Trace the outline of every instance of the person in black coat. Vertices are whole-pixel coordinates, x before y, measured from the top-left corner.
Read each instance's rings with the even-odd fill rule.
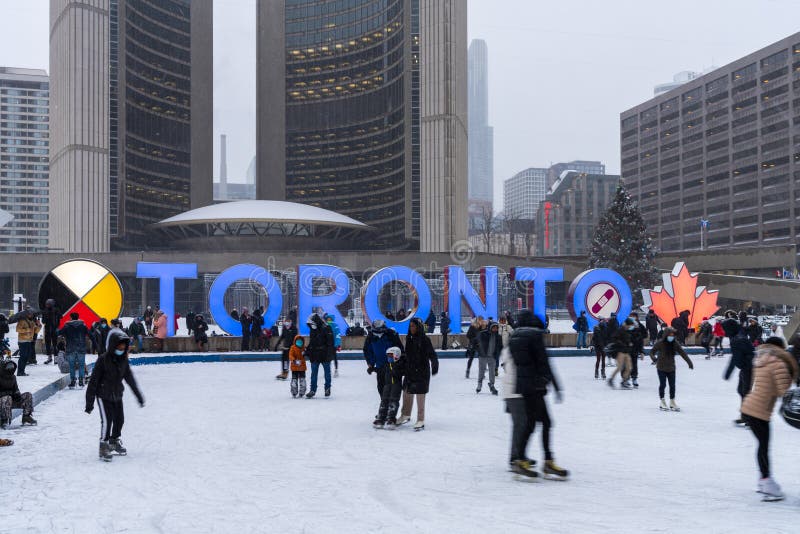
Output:
[[[355,322],[354,326],[348,328],[345,333],[345,336],[352,337],[365,337],[366,333],[365,329],[361,326],[359,322]]]
[[[555,389],[557,402],[561,402],[562,397],[561,388],[549,363],[549,359],[544,343],[544,323],[529,310],[522,310],[518,315],[516,328],[511,335],[508,347],[516,369],[516,387],[515,394],[522,395],[525,414],[524,420],[529,424],[515,429],[512,438],[512,455],[516,454],[515,464],[521,464],[519,468],[527,469],[529,465],[526,454],[527,444],[537,422],[542,423],[542,444],[545,454],[545,462],[544,471],[547,476],[567,477],[567,471],[557,466],[550,445],[550,429],[552,425],[545,400],[545,396],[550,385]]]
[[[655,343],[658,340],[659,322],[658,318],[655,313],[651,308],[646,315],[645,325],[649,336],[649,341],[651,345]]]
[[[722,327],[730,342],[731,358],[723,376],[725,380],[729,379],[736,367],[740,370],[737,391],[742,400],[749,393],[752,382],[752,362],[755,355],[755,350],[746,333],[737,320],[729,317],[722,322]],[[741,416],[733,422],[737,424],[745,424],[743,417]]]
[[[432,308],[425,321],[426,333],[433,334],[435,329],[436,323],[436,316]]]
[[[606,379],[605,370],[605,354],[604,349],[607,342],[606,336],[607,318],[600,318],[598,322],[594,327],[592,333],[592,342],[596,357],[595,368],[595,379],[601,378]],[[599,374],[601,371],[602,375]]]
[[[402,391],[403,378],[405,371],[406,363],[400,348],[393,346],[388,348],[383,358],[386,362],[377,372],[383,374],[383,379],[384,387],[381,393],[381,400],[377,416],[373,422],[373,427],[379,429],[388,424],[390,428],[395,428],[397,424],[396,416],[398,409],[400,396]]]
[[[123,380],[128,384],[140,405],[144,406],[144,398],[136,382],[130,367],[128,356],[130,344],[130,338],[122,332],[114,332],[109,337],[108,350],[98,358],[93,369],[86,392],[86,404],[85,411],[90,414],[93,410],[96,400],[101,419],[101,430],[99,450],[99,457],[106,461],[111,461],[112,453],[123,455],[127,453],[120,440],[122,427],[124,423],[123,394],[124,388],[122,384]]]
[[[417,405],[417,421],[414,427],[417,430],[424,428],[425,414],[425,399],[430,387],[430,378],[438,373],[439,364],[437,356],[429,337],[425,333],[421,320],[415,317],[410,322],[405,344],[405,375],[403,387],[403,400],[401,416],[399,425],[409,421],[415,397]]]
[[[208,340],[207,332],[209,328],[202,314],[193,314],[193,319],[192,328],[194,340],[199,351],[203,352],[207,350]]]
[[[644,351],[644,345],[648,335],[646,327],[639,321],[638,314],[633,311],[629,316],[634,322],[634,329],[631,336],[632,340],[631,365],[631,371],[630,375],[633,387],[638,389],[638,363],[639,359],[643,359]]]
[[[440,315],[440,331],[442,338],[442,343],[441,350],[447,350],[447,338],[450,331],[450,319],[447,313],[444,310]]]
[[[482,329],[483,329],[482,318],[478,317],[473,317],[467,330],[466,335],[468,345],[465,354],[468,361],[466,369],[465,378],[469,379],[470,370],[474,358],[478,352],[478,336]]]
[[[611,343],[616,360],[616,367],[614,371],[608,379],[608,385],[613,388],[614,386],[614,379],[619,372],[622,377],[621,387],[626,389],[631,387],[628,381],[630,376],[631,368],[631,354],[634,349],[633,333],[636,328],[634,320],[630,318],[626,318],[623,324],[612,336]]]
[[[311,363],[311,378],[310,389],[306,396],[308,398],[312,398],[316,395],[319,366],[323,366],[325,382],[324,386],[325,390],[325,396],[329,397],[331,393],[331,368],[330,363],[333,359],[335,349],[332,329],[327,324],[316,312],[307,319],[307,324],[310,330],[309,341],[305,353]]]
[[[687,309],[679,313],[679,315],[672,320],[670,326],[676,330],[676,337],[681,345],[685,345],[689,330],[689,317],[690,313]]]
[[[54,358],[57,352],[56,343],[57,345],[57,332],[59,328],[62,317],[61,309],[57,305],[55,300],[51,298],[46,300],[45,307],[42,311],[42,320],[44,332],[45,349],[48,358],[44,364],[54,362]]]
[[[477,351],[479,355],[479,373],[476,393],[480,392],[487,367],[488,367],[489,377],[488,382],[490,391],[494,395],[499,394],[494,386],[496,374],[497,364],[502,347],[502,338],[499,332],[499,325],[493,322],[489,322],[486,328],[480,332],[477,337]]]
[[[5,429],[11,422],[13,408],[19,408],[23,409],[22,425],[36,425],[37,421],[32,417],[33,407],[33,398],[30,392],[21,393],[19,389],[17,379],[15,375],[17,368],[17,364],[12,360],[4,360],[0,366],[0,428]]]
[[[186,319],[187,335],[191,336],[193,332],[196,318],[196,314],[190,309],[187,314]]]
[[[253,322],[253,318],[247,307],[243,307],[238,319],[241,325],[242,332],[241,349],[244,352],[251,350],[251,330]]]
[[[289,353],[295,338],[298,334],[298,330],[290,319],[284,321],[282,330],[277,342],[275,349],[281,351],[281,358],[282,365],[280,374],[276,376],[276,379],[285,380],[288,378],[289,368]]]

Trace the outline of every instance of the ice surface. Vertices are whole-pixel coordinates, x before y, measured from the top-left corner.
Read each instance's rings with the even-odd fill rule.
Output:
[[[371,429],[378,402],[374,376],[367,375],[362,362],[341,362],[331,399],[295,400],[289,395],[289,383],[274,380],[278,362],[138,366],[133,369],[148,402],[143,410],[126,391],[126,422],[122,438],[130,453],[107,464],[97,460],[98,413],[83,414],[83,390],[63,391],[36,407],[39,427],[15,427],[0,434],[16,441],[15,446],[0,449],[0,532],[45,532],[217,533],[285,532],[344,533],[369,532],[499,532],[705,532],[795,532],[800,502],[800,465],[796,454],[799,434],[777,417],[773,419],[772,456],[774,474],[788,496],[783,503],[762,503],[756,492],[755,440],[748,430],[731,425],[739,410],[735,382],[720,379],[726,360],[695,358],[694,372],[678,360],[677,399],[683,413],[659,412],[655,368],[640,361],[640,390],[618,391],[593,378],[593,358],[559,358],[553,360],[565,389],[565,404],[551,406],[554,422],[553,447],[559,464],[573,472],[571,481],[533,484],[515,481],[507,471],[510,423],[501,400],[486,393],[475,395],[475,380],[464,380],[464,360],[444,360],[427,402],[426,431],[415,434],[409,424],[395,431]],[[529,446],[529,454],[541,461],[539,433]],[[37,375],[45,373],[41,366],[31,369]]]

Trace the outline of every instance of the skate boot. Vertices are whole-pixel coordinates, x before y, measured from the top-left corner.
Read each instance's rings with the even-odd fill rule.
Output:
[[[23,425],[37,426],[37,421],[29,414],[25,415],[24,414],[21,421]]]
[[[410,420],[410,416],[402,415],[401,416],[397,422],[398,427],[400,425],[402,425],[408,423]]]
[[[47,364],[54,363],[53,361],[53,357],[52,356],[48,356],[48,359],[43,363]]]
[[[325,388],[324,396],[326,397],[330,397],[331,393],[331,389],[329,388]]]
[[[99,459],[108,462],[112,461],[113,456],[110,451],[110,447],[108,441],[100,441],[99,448]]]
[[[471,378],[469,376],[470,372],[469,368],[467,368],[465,374],[465,378],[467,379]]]
[[[675,400],[674,399],[670,399],[670,401],[669,406],[671,411],[679,412],[681,410],[680,409],[675,402]]]
[[[290,391],[292,395],[293,398],[296,398],[298,393],[298,379],[294,377],[291,381],[290,386]]]
[[[604,381],[606,379],[606,375],[604,369],[601,373],[601,377]]]
[[[76,385],[76,383],[74,379],[72,380],[71,380],[68,386],[69,389],[74,389]]]
[[[741,427],[747,427],[748,425],[746,421],[741,417],[739,417],[739,418],[733,421],[734,425]]]
[[[9,420],[7,419],[0,419],[0,429],[7,429],[10,424]]]
[[[384,427],[388,430],[394,430],[398,427],[396,419],[392,418],[389,418],[386,423],[386,427]]]
[[[638,381],[637,379],[633,379],[632,383],[634,388],[638,388],[639,386]]]
[[[546,460],[544,467],[543,472],[546,478],[553,480],[566,480],[569,474],[567,470],[562,468],[555,464],[554,460]]]
[[[110,452],[118,455],[123,456],[127,455],[127,451],[125,447],[123,447],[120,438],[111,438],[108,443],[109,451]]]
[[[281,380],[286,380],[288,376],[288,372],[284,371],[275,376],[276,379]]]
[[[310,399],[314,397],[315,396],[315,392],[314,390],[310,390],[305,396],[306,398]]]
[[[80,388],[83,388],[85,384],[84,383],[84,379],[82,378],[80,378],[78,383]]]
[[[607,381],[608,386],[614,389],[615,386],[614,385],[613,378],[609,378]]]
[[[373,422],[373,428],[378,429],[383,429],[385,424],[385,422],[379,418],[376,418]]]
[[[599,378],[599,374],[598,371],[595,371],[594,378],[597,379]]]
[[[414,428],[414,431],[420,431],[424,430],[425,427],[424,420],[418,420],[415,424],[413,428]]]
[[[772,477],[768,477],[759,481],[760,492],[763,494],[762,501],[771,502],[783,500],[785,496],[777,482],[776,483]]]
[[[530,462],[526,460],[516,460],[511,463],[511,471],[520,476],[529,479],[534,482],[539,480],[539,475],[536,471],[532,469]]]
[[[621,382],[621,388],[624,389],[631,389],[631,386],[629,382],[625,380]]]
[[[490,384],[489,387],[491,394],[496,396],[497,394],[498,396],[498,390],[493,386],[495,385]]]
[[[664,411],[668,411],[669,409],[666,403],[665,399],[661,398],[663,399],[660,399],[660,407],[659,405],[660,410]]]
[[[476,389],[476,393],[480,393],[482,388],[482,384],[479,382]]]

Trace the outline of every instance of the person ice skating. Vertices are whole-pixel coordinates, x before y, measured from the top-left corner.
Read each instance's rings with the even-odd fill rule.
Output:
[[[438,372],[439,364],[437,356],[429,337],[425,333],[421,320],[413,317],[410,322],[405,344],[405,376],[403,384],[403,399],[401,416],[397,424],[403,424],[409,421],[415,397],[417,406],[417,420],[413,428],[418,431],[424,429],[425,423],[425,403],[426,395],[429,391],[431,376],[435,376]]]
[[[325,381],[324,385],[325,397],[329,397],[331,393],[331,368],[330,363],[333,359],[334,351],[334,344],[332,331],[318,314],[314,312],[307,320],[307,324],[310,328],[309,343],[305,353],[311,363],[311,380],[310,389],[305,398],[312,398],[316,395],[319,365],[323,366],[324,375]]]
[[[660,409],[664,410],[681,411],[675,402],[676,385],[676,375],[675,356],[677,352],[686,362],[690,369],[693,369],[693,363],[685,351],[677,340],[675,330],[668,326],[664,331],[663,336],[652,348],[650,354],[653,363],[655,364],[659,380],[659,387]],[[669,392],[670,402],[668,407],[665,401],[664,395],[667,382],[669,383]]]
[[[338,377],[338,353],[341,349],[342,337],[341,339],[340,329],[334,318],[334,316],[330,314],[325,314],[325,320],[333,335],[334,347],[333,357],[334,369],[334,377]]]
[[[401,393],[405,362],[402,356],[402,352],[399,347],[389,347],[385,355],[386,363],[378,372],[384,374],[384,388],[381,395],[381,400],[377,416],[373,423],[373,427],[377,429],[383,428],[394,429],[397,425],[396,417]]]
[[[510,337],[513,332],[513,327],[508,323],[508,319],[505,315],[501,315],[498,325],[500,335],[501,335],[503,347],[507,347]]]
[[[290,391],[293,398],[302,398],[306,392],[306,372],[307,368],[304,353],[305,341],[303,337],[299,335],[295,335],[291,345],[288,350],[288,358],[291,372]]]
[[[241,325],[242,332],[241,349],[242,352],[246,352],[251,350],[251,331],[253,319],[247,307],[243,307],[238,319]]]
[[[629,380],[631,368],[631,357],[630,355],[633,350],[632,334],[636,327],[632,318],[626,318],[621,327],[613,334],[612,341],[613,350],[616,355],[616,366],[608,381],[608,385],[613,388],[614,386],[614,379],[618,373],[621,373],[621,382],[620,386],[624,389],[630,389],[631,387]]]
[[[107,351],[109,347],[108,345],[108,341],[112,333],[128,335],[127,334],[122,327],[122,322],[118,319],[112,319],[110,323],[110,328],[108,333],[106,337],[106,343],[105,350]]]
[[[775,323],[771,323],[769,327],[769,331],[768,333],[769,337],[775,337],[779,338],[783,340],[785,345],[786,339],[782,328],[779,324]]]
[[[605,369],[606,367],[604,350],[608,340],[606,338],[607,321],[605,318],[601,318],[594,327],[592,333],[592,344],[594,348],[596,358],[594,375],[595,379],[601,378],[605,381],[606,377]]]
[[[372,322],[370,330],[365,340],[363,347],[363,352],[367,368],[367,374],[375,373],[379,396],[383,396],[384,384],[384,375],[382,369],[386,362],[386,351],[393,346],[400,348],[402,352],[403,346],[400,337],[394,329],[386,327],[385,323],[382,319],[377,319]]]
[[[723,354],[723,338],[726,336],[722,327],[722,320],[718,320],[714,323],[712,332],[713,334],[713,344],[714,350],[712,355],[716,355],[721,357]]]
[[[574,328],[577,333],[577,337],[576,348],[579,350],[589,347],[586,343],[586,336],[588,332],[588,321],[585,310],[581,310],[579,317],[576,319]]]
[[[47,358],[45,364],[52,363],[56,354],[57,333],[62,317],[61,309],[57,305],[54,299],[50,298],[46,300],[44,311],[42,309],[42,321],[44,332],[45,347]]]
[[[69,387],[74,389],[76,382],[76,369],[80,387],[84,387],[86,342],[90,335],[88,329],[83,321],[79,317],[78,313],[74,312],[70,314],[70,321],[66,322],[63,328],[57,332],[59,336],[63,336],[66,342],[66,350],[69,367],[70,380]]]
[[[769,456],[770,422],[776,399],[781,398],[791,386],[792,382],[798,378],[798,367],[793,357],[785,351],[785,342],[777,337],[770,337],[757,348],[753,366],[753,383],[752,388],[743,400],[741,409],[743,416],[758,442],[757,461],[761,476],[758,482],[757,491],[763,495],[763,501],[777,501],[785,498],[781,488],[771,475]]]
[[[648,333],[649,341],[651,345],[655,344],[658,339],[659,321],[653,309],[649,309],[645,319],[645,325]]]
[[[725,380],[729,379],[735,367],[739,369],[739,378],[737,391],[743,401],[750,389],[752,381],[752,363],[755,353],[753,346],[744,330],[736,319],[730,318],[723,321],[722,327],[730,341],[731,358],[723,376]],[[733,422],[738,425],[745,425],[746,421],[741,416]]]
[[[521,310],[518,316],[517,325],[509,341],[509,350],[515,368],[516,382],[511,392],[522,396],[523,402],[511,405],[517,415],[512,412],[512,419],[520,424],[515,426],[512,437],[511,468],[515,473],[532,478],[538,477],[526,455],[527,444],[537,422],[542,424],[542,445],[545,456],[544,473],[546,477],[565,479],[568,475],[568,471],[558,466],[555,462],[553,453],[550,447],[550,431],[552,424],[545,399],[549,384],[555,389],[556,402],[561,402],[562,396],[561,389],[549,363],[549,359],[543,341],[544,323],[529,310]],[[524,415],[520,411],[524,405]]]
[[[101,428],[99,448],[99,459],[111,462],[112,454],[125,455],[128,454],[121,441],[121,432],[124,421],[123,396],[124,388],[122,384],[123,380],[127,383],[136,397],[140,407],[144,406],[144,397],[139,389],[129,364],[128,355],[131,339],[123,333],[112,333],[110,337],[109,350],[97,359],[86,390],[86,402],[85,411],[90,414],[93,410],[96,400],[101,420]]]
[[[681,345],[685,345],[689,330],[689,317],[691,313],[689,310],[684,310],[679,313],[677,317],[673,318],[670,325],[676,332],[676,337]]]
[[[645,327],[639,320],[637,313],[633,312],[628,316],[634,323],[634,328],[631,333],[632,348],[631,357],[631,362],[630,379],[633,387],[638,389],[638,361],[644,357],[644,346],[647,335],[647,331]]]
[[[285,380],[288,376],[290,368],[290,361],[289,354],[291,349],[294,345],[296,336],[298,335],[298,331],[291,320],[287,319],[283,322],[283,327],[276,345],[276,350],[281,351],[281,372],[274,378],[281,380]]]
[[[37,421],[32,417],[33,409],[33,396],[30,392],[21,393],[19,389],[15,373],[17,366],[13,360],[4,360],[0,366],[0,428],[5,429],[11,424],[12,416],[12,409],[19,408],[23,409],[23,414],[21,422],[23,426],[28,425],[37,425]]]
[[[466,334],[468,345],[465,355],[467,358],[467,362],[465,378],[469,379],[470,370],[474,358],[478,352],[478,337],[484,326],[482,323],[482,317],[474,317],[471,321]]]
[[[479,373],[476,393],[481,393],[482,385],[488,366],[488,383],[490,391],[493,396],[499,394],[494,386],[495,379],[496,361],[502,349],[502,341],[497,323],[489,322],[487,328],[481,331],[478,336],[477,348],[479,356]]]
[[[611,312],[607,322],[605,331],[607,336],[605,336],[607,345],[612,342],[614,336],[619,329],[619,323],[615,312]],[[616,367],[615,357],[617,356],[612,351],[604,350],[607,360],[606,367]]]
[[[448,347],[447,344],[448,333],[450,332],[450,319],[448,315],[445,311],[442,311],[440,315],[440,332],[442,339],[442,343],[441,350],[447,350]]]
[[[425,322],[426,332],[428,334],[433,334],[435,329],[436,323],[436,315],[432,307]]]
[[[754,347],[759,345],[762,343],[763,329],[755,318],[750,318],[745,329],[748,338]]]
[[[707,317],[703,317],[702,321],[698,330],[698,337],[701,345],[706,352],[706,359],[711,359],[711,344],[713,340],[713,329]]]

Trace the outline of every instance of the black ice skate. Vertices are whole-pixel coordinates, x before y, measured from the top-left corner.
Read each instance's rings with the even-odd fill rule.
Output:
[[[75,380],[71,380],[68,386],[69,389],[74,389],[76,385],[76,384]]]
[[[493,386],[495,385],[490,384],[489,386],[491,394],[496,396],[497,394],[498,396],[498,390]]]
[[[310,390],[305,396],[306,398],[310,399],[314,397],[315,396],[315,392],[314,390]]]
[[[288,372],[284,371],[275,376],[275,378],[278,380],[286,380],[288,376]]]
[[[99,459],[108,462],[112,461],[113,455],[111,454],[109,445],[107,441],[101,441],[99,445]]]
[[[122,456],[127,455],[127,451],[125,447],[123,447],[121,441],[117,438],[111,438],[109,441],[109,452]]]
[[[325,388],[324,396],[326,397],[330,397],[331,395],[331,389],[329,388]]]
[[[22,420],[22,426],[26,425],[35,426],[37,425],[37,421],[29,414],[25,415],[23,415]]]
[[[524,480],[534,482],[539,482],[539,475],[532,467],[529,461],[525,460],[517,460],[511,463],[511,471],[517,475],[517,480]]]
[[[84,383],[84,379],[82,378],[80,378],[78,383],[80,388],[83,388],[85,384]]]
[[[552,480],[567,480],[569,473],[567,470],[562,468],[555,464],[554,460],[546,460],[543,471],[545,478]]]
[[[385,425],[384,421],[378,418],[376,418],[373,422],[373,428],[378,429],[383,429]]]

